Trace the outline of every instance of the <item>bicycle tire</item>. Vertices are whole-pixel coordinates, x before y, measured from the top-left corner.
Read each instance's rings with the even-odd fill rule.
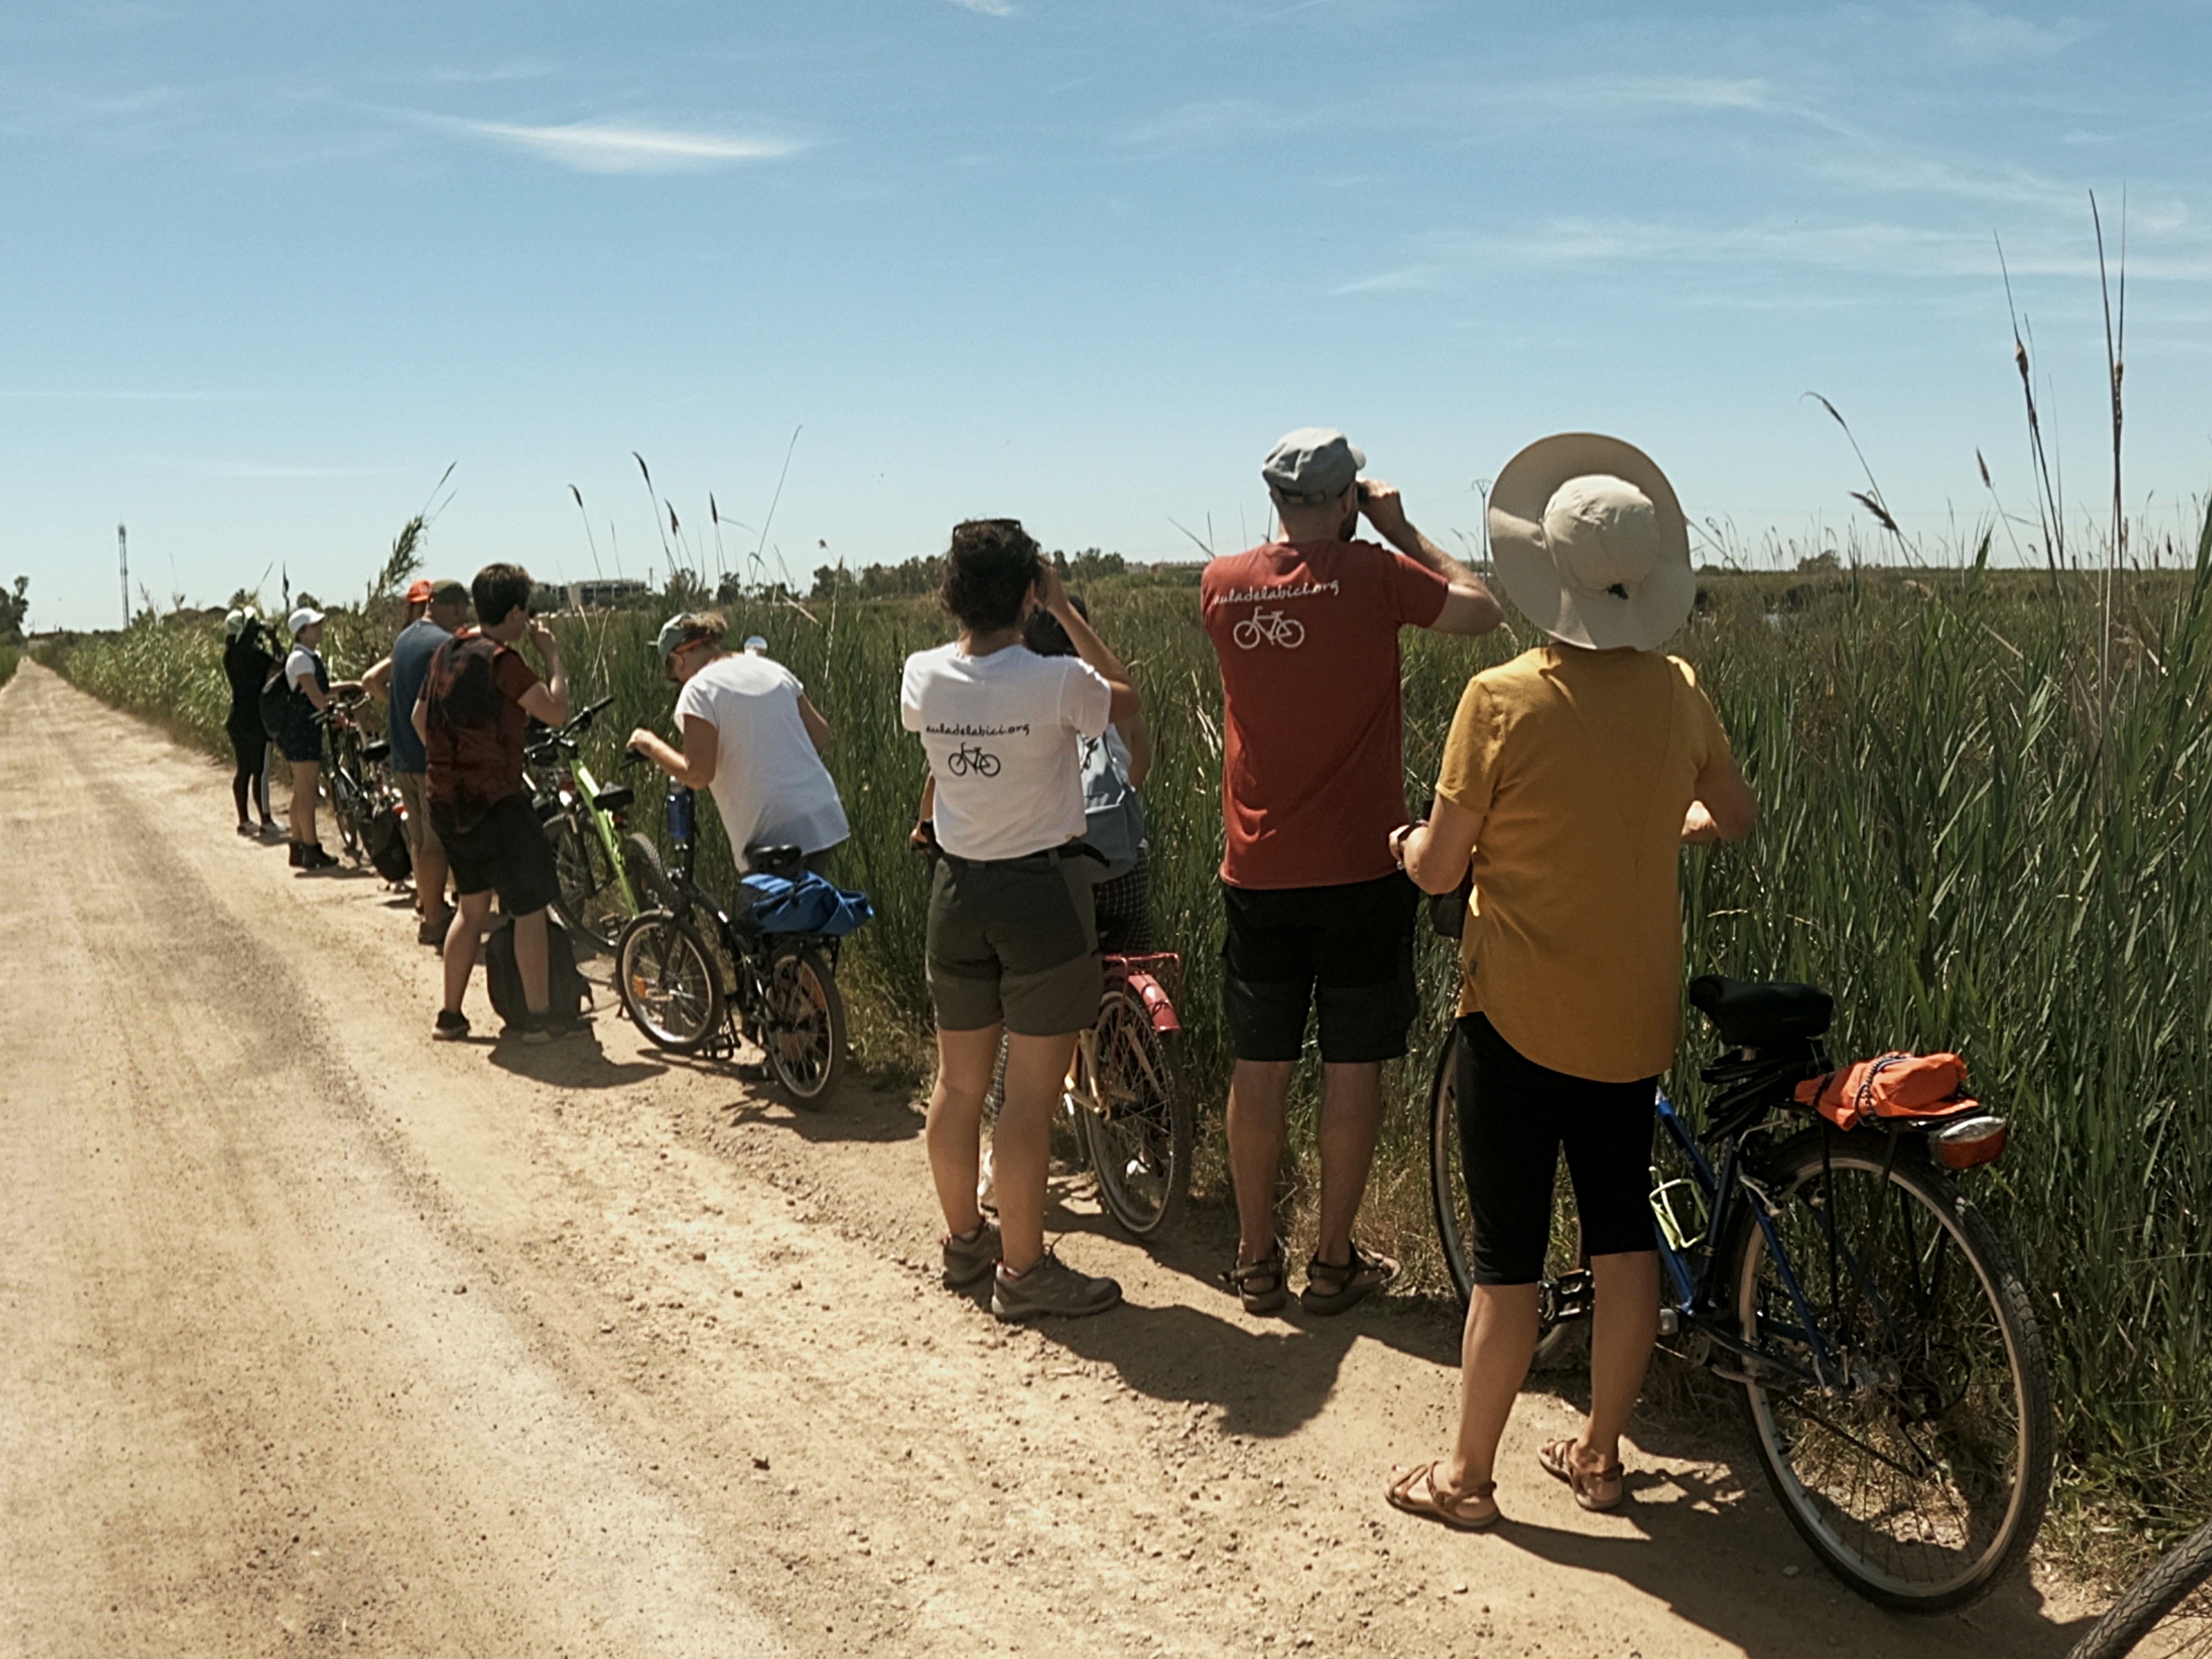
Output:
[[[343,854],[357,865],[366,862],[366,838],[361,793],[349,775],[341,766],[334,765],[326,769],[325,777],[333,822]]]
[[[632,831],[626,836],[621,845],[631,881],[640,900],[647,908],[680,913],[683,908],[656,845],[641,832]]]
[[[574,815],[563,813],[544,825],[554,856],[556,884],[553,908],[573,938],[587,942],[600,951],[614,951],[628,919],[622,893],[595,834],[579,825]]]
[[[786,945],[774,952],[763,981],[763,1011],[760,1035],[771,1072],[796,1105],[817,1108],[832,1095],[843,1073],[847,1037],[846,1014],[832,972],[820,951],[811,945]]]
[[[1429,1140],[1432,1210],[1446,1267],[1463,1310],[1470,1301],[1472,1288],[1472,1237],[1468,1193],[1463,1173],[1456,1103],[1459,1036],[1455,1028],[1443,1044],[1437,1062],[1430,1090]],[[1555,1176],[1553,1236],[1546,1261],[1543,1288],[1548,1290],[1561,1273],[1586,1265],[1581,1248],[1579,1222],[1573,1207],[1571,1191],[1562,1171]],[[1541,1367],[1559,1363],[1575,1344],[1579,1320],[1562,1321],[1557,1317],[1558,1297],[1547,1293],[1540,1295],[1540,1334],[1534,1364]]]
[[[1104,1207],[1121,1228],[1134,1237],[1147,1238],[1160,1231],[1177,1212],[1188,1194],[1194,1135],[1192,1105],[1182,1076],[1176,1033],[1155,1027],[1142,1000],[1123,988],[1108,992],[1095,1029],[1096,1074],[1088,1080],[1103,1112],[1085,1103],[1079,1112],[1083,1139]]]
[[[2066,1659],[2204,1659],[2212,1654],[2212,1524],[2195,1531],[2166,1553],[2117,1601],[2069,1653]]]
[[[626,1014],[651,1042],[672,1053],[694,1054],[724,1028],[726,1012],[726,996],[713,952],[691,924],[666,911],[647,911],[632,919],[623,928],[616,948],[616,985]]]
[[[1824,1334],[1846,1361],[1850,1383],[1836,1391],[1781,1380],[1774,1368],[1745,1368],[1743,1409],[1768,1483],[1798,1534],[1830,1571],[1863,1596],[1898,1612],[1949,1612],[1980,1598],[2025,1560],[2046,1507],[2054,1449],[2047,1362],[2027,1295],[1989,1221],[1938,1173],[1918,1146],[1870,1138],[1828,1136],[1817,1127],[1793,1138],[1761,1160],[1757,1176],[1785,1252]],[[1772,1255],[1747,1204],[1726,1246],[1717,1294],[1731,1297],[1740,1334],[1779,1357],[1805,1349],[1799,1316],[1771,1268]]]

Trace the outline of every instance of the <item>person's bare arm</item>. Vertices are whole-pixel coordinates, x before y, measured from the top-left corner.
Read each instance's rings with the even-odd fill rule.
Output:
[[[1138,714],[1141,704],[1125,665],[1072,604],[1057,568],[1046,561],[1036,585],[1039,601],[1063,626],[1081,659],[1106,679],[1111,695],[1109,723],[1123,724]]]
[[[927,776],[917,810],[917,821],[908,837],[909,846],[926,850],[936,845],[933,827],[934,793],[934,774]]]
[[[1716,841],[1737,842],[1746,839],[1755,827],[1758,813],[1757,800],[1730,754],[1722,753],[1711,757],[1695,781],[1696,795],[1686,814],[1680,839],[1686,844],[1702,844]]]
[[[1502,622],[1502,608],[1480,578],[1426,538],[1407,519],[1399,490],[1381,480],[1362,480],[1358,488],[1361,513],[1376,532],[1402,554],[1445,578],[1449,586],[1443,608],[1428,626],[1431,631],[1468,637],[1488,632]]]
[[[411,721],[419,740],[427,746],[428,739],[428,689],[427,682],[419,694],[411,714]]]
[[[817,753],[825,752],[832,739],[833,733],[831,726],[803,691],[798,695],[798,705],[800,720]]]
[[[1147,723],[1139,710],[1127,721],[1117,726],[1131,757],[1127,780],[1131,787],[1140,787],[1149,772],[1153,755],[1153,747]]]
[[[388,656],[380,660],[363,673],[359,683],[362,690],[380,701],[388,701],[393,664]]]
[[[1402,827],[1390,836],[1393,850],[1408,875],[1423,891],[1437,895],[1455,890],[1467,875],[1481,823],[1475,814],[1441,796],[1433,803],[1427,822]]]
[[[564,670],[556,637],[544,623],[534,619],[529,623],[528,636],[537,646],[544,668],[544,678],[525,692],[520,701],[526,712],[549,726],[565,726],[571,715]]]
[[[709,787],[716,775],[719,754],[719,728],[702,716],[689,714],[683,716],[684,747],[679,750],[651,731],[641,727],[632,732],[626,746],[645,756],[681,785],[695,789]]]

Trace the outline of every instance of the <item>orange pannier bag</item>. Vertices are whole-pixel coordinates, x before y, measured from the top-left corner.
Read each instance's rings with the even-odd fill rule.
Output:
[[[1978,1105],[1965,1091],[1966,1068],[1960,1056],[1951,1053],[1922,1055],[1897,1051],[1862,1061],[1797,1085],[1793,1096],[1801,1105],[1813,1107],[1842,1130],[1850,1130],[1869,1119],[1932,1118],[1952,1115]]]

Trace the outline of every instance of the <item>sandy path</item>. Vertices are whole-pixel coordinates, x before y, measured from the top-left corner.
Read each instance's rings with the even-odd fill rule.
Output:
[[[1381,1307],[1334,1322],[1247,1319],[1203,1277],[1227,1243],[1223,1218],[1201,1212],[1156,1260],[1116,1240],[1072,1178],[1054,1217],[1072,1261],[1122,1278],[1132,1305],[1102,1320],[1011,1333],[933,1283],[934,1231],[912,1103],[854,1088],[823,1114],[800,1117],[709,1066],[669,1063],[605,1014],[592,1041],[521,1051],[428,1042],[435,962],[373,878],[291,876],[279,851],[235,840],[222,773],[27,665],[0,695],[0,852],[11,875],[0,945],[0,1655],[894,1653],[1463,1650],[1564,1655],[2061,1654],[2082,1608],[2021,1584],[1963,1618],[1906,1622],[1870,1610],[1825,1577],[1733,1452],[1734,1421],[1647,1431],[1627,1511],[1586,1516],[1533,1467],[1534,1444],[1572,1420],[1562,1400],[1532,1395],[1508,1439],[1503,1529],[1468,1538],[1391,1513],[1378,1498],[1385,1464],[1442,1447],[1456,1333],[1432,1310]]]

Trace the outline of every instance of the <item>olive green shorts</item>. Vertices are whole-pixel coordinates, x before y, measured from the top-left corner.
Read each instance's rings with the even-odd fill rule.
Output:
[[[978,1030],[1003,1022],[1009,1032],[1024,1036],[1061,1036],[1090,1028],[1097,1018],[1103,987],[1093,917],[1090,859],[1048,853],[1025,859],[981,863],[941,857],[934,874],[927,936],[927,971],[939,1030]]]

